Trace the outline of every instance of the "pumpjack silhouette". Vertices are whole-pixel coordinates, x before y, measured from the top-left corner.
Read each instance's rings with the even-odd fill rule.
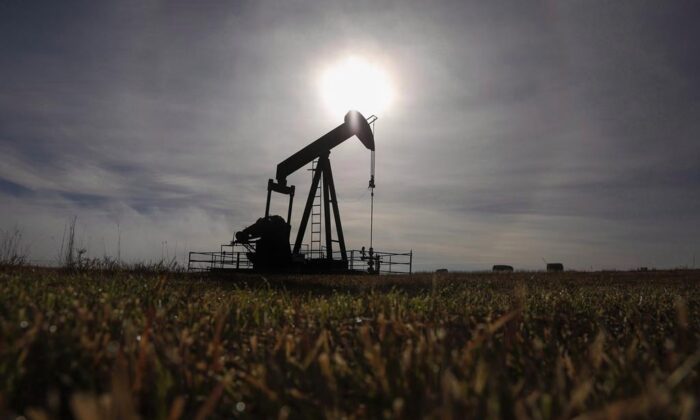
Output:
[[[379,252],[372,247],[375,177],[374,172],[375,140],[372,127],[377,118],[374,114],[367,119],[358,111],[350,111],[345,115],[344,122],[278,164],[275,178],[268,180],[265,214],[253,224],[236,233],[229,244],[221,245],[221,252],[189,252],[188,270],[218,272],[225,271],[295,273],[331,273],[410,274],[412,270],[413,252],[401,253]],[[333,172],[329,158],[331,150],[352,137],[357,137],[364,146],[371,151],[371,169],[368,187],[371,191],[370,223],[369,227],[370,237],[368,249],[350,250],[346,248]],[[290,244],[291,221],[295,187],[286,181],[289,176],[310,163],[313,176],[294,244]],[[273,192],[288,196],[288,208],[286,217],[270,214],[270,205]],[[309,222],[311,224],[310,243],[303,243]]]
[[[254,224],[235,234],[234,244],[239,244],[249,247],[248,258],[253,264],[253,268],[258,271],[278,271],[292,269],[304,271],[335,272],[348,270],[348,258],[334,181],[329,156],[332,149],[355,135],[368,150],[375,151],[375,145],[373,132],[366,118],[358,111],[351,111],[346,114],[343,123],[278,164],[275,179],[269,179],[268,184],[265,216],[257,220]],[[323,189],[322,199],[325,219],[325,258],[308,259],[300,252],[319,183]],[[290,250],[289,239],[291,228],[290,224],[295,187],[287,184],[287,177],[317,159],[316,167],[293,249]],[[269,214],[272,191],[290,196],[286,222],[282,216]],[[334,259],[334,242],[339,247],[340,259]],[[331,224],[335,224],[336,240],[332,236]],[[370,186],[374,187],[373,173],[370,179]]]

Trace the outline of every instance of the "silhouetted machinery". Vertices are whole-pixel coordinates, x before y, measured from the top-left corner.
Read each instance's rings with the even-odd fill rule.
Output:
[[[375,251],[372,245],[375,179],[374,174],[374,157],[375,143],[372,125],[377,118],[371,115],[368,120],[357,111],[349,111],[342,124],[278,164],[275,178],[268,181],[265,215],[250,226],[236,233],[232,242],[221,245],[219,252],[189,252],[188,270],[194,271],[225,272],[231,271],[242,272],[331,273],[412,274],[413,252],[396,253]],[[342,227],[337,195],[329,158],[330,150],[352,137],[357,137],[367,149],[371,150],[371,169],[368,187],[371,191],[370,221],[369,226],[370,237],[368,250],[347,250]],[[313,172],[311,185],[294,243],[290,244],[292,206],[296,187],[287,183],[288,176],[309,164]],[[279,215],[270,215],[270,203],[273,192],[289,195],[289,205],[286,219]],[[304,235],[310,223],[310,243],[304,243]]]
[[[346,115],[342,124],[278,164],[275,179],[269,179],[268,183],[265,216],[259,219],[252,225],[236,233],[232,245],[241,244],[248,249],[247,256],[256,271],[298,271],[321,272],[340,272],[348,270],[348,258],[338,205],[338,201],[329,158],[331,150],[349,138],[356,136],[368,150],[375,151],[374,135],[366,118],[357,111],[350,111]],[[313,177],[294,245],[290,251],[290,224],[295,187],[287,184],[287,177],[316,160]],[[325,246],[325,258],[307,259],[302,252],[303,240],[320,184],[322,189],[322,205],[324,218]],[[286,221],[281,215],[270,215],[271,192],[289,195],[289,204]],[[368,260],[372,272],[373,256],[371,247],[369,257],[365,256],[363,247],[363,259]],[[339,259],[334,259],[334,243],[338,245]],[[374,188],[374,175],[372,171],[369,188]],[[332,236],[331,224],[335,224],[336,240]]]

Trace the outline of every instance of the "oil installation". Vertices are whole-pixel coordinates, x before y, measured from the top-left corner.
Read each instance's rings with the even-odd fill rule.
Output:
[[[345,116],[343,123],[284,160],[277,165],[275,178],[268,180],[265,214],[251,225],[235,233],[232,242],[220,246],[219,252],[189,252],[188,270],[294,273],[360,273],[377,274],[412,273],[412,251],[404,253],[380,252],[372,248],[375,176],[374,171],[375,142],[373,126],[377,119],[374,115],[367,118],[357,111],[350,111]],[[369,227],[370,235],[369,248],[347,249],[343,231],[338,198],[329,156],[332,149],[354,136],[371,152],[371,167],[368,187],[371,191],[370,218]],[[291,220],[296,186],[288,184],[287,177],[311,164],[312,180],[294,242],[290,243],[292,227]],[[286,217],[270,214],[270,204],[273,192],[288,196],[288,207]],[[306,231],[310,228],[308,242],[304,242]]]

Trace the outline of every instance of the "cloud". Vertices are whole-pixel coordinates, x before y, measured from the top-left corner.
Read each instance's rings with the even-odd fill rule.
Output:
[[[496,263],[517,263],[517,267],[538,268],[550,256],[577,268],[683,265],[698,246],[700,103],[698,32],[698,8],[646,2],[396,2],[368,3],[327,2],[321,7],[312,2],[204,2],[198,5],[157,2],[87,3],[73,9],[54,4],[34,7],[6,1],[0,8],[0,80],[0,193],[4,223],[22,223],[36,241],[33,252],[38,260],[51,257],[66,220],[75,213],[84,226],[86,238],[112,238],[116,219],[129,235],[134,258],[158,258],[164,241],[212,249],[261,215],[264,207],[266,179],[273,175],[276,164],[342,121],[322,107],[317,79],[326,65],[351,53],[384,65],[395,82],[397,94],[393,106],[377,123],[376,247],[392,250],[415,249],[418,267],[487,268]],[[367,243],[369,155],[359,142],[349,141],[331,153],[348,241],[357,248]],[[309,178],[305,170],[289,178],[303,197]],[[297,199],[296,220],[303,200]]]

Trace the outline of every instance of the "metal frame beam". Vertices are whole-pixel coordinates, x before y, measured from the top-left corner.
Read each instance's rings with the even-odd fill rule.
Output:
[[[307,199],[303,214],[300,223],[298,232],[293,251],[293,254],[298,254],[300,250],[303,239],[304,234],[306,229],[311,211],[316,190],[320,181],[321,176],[323,171],[317,170],[314,175]],[[328,154],[326,154],[324,159],[328,159]]]
[[[347,255],[341,221],[336,190],[334,184],[332,172],[329,159],[327,162],[327,168],[323,183],[327,185],[330,195],[331,202],[333,206],[333,211],[339,246],[342,260],[347,261]]]
[[[333,248],[331,210],[332,204],[333,221],[335,225],[341,256],[341,260],[348,261],[337,197],[329,157],[330,151],[319,157],[319,159],[316,170],[311,185],[295,242],[293,252],[293,254],[298,254],[300,250],[308,223],[317,189],[322,177],[323,181],[323,192],[322,199],[323,203],[326,250],[326,259],[333,259]]]

